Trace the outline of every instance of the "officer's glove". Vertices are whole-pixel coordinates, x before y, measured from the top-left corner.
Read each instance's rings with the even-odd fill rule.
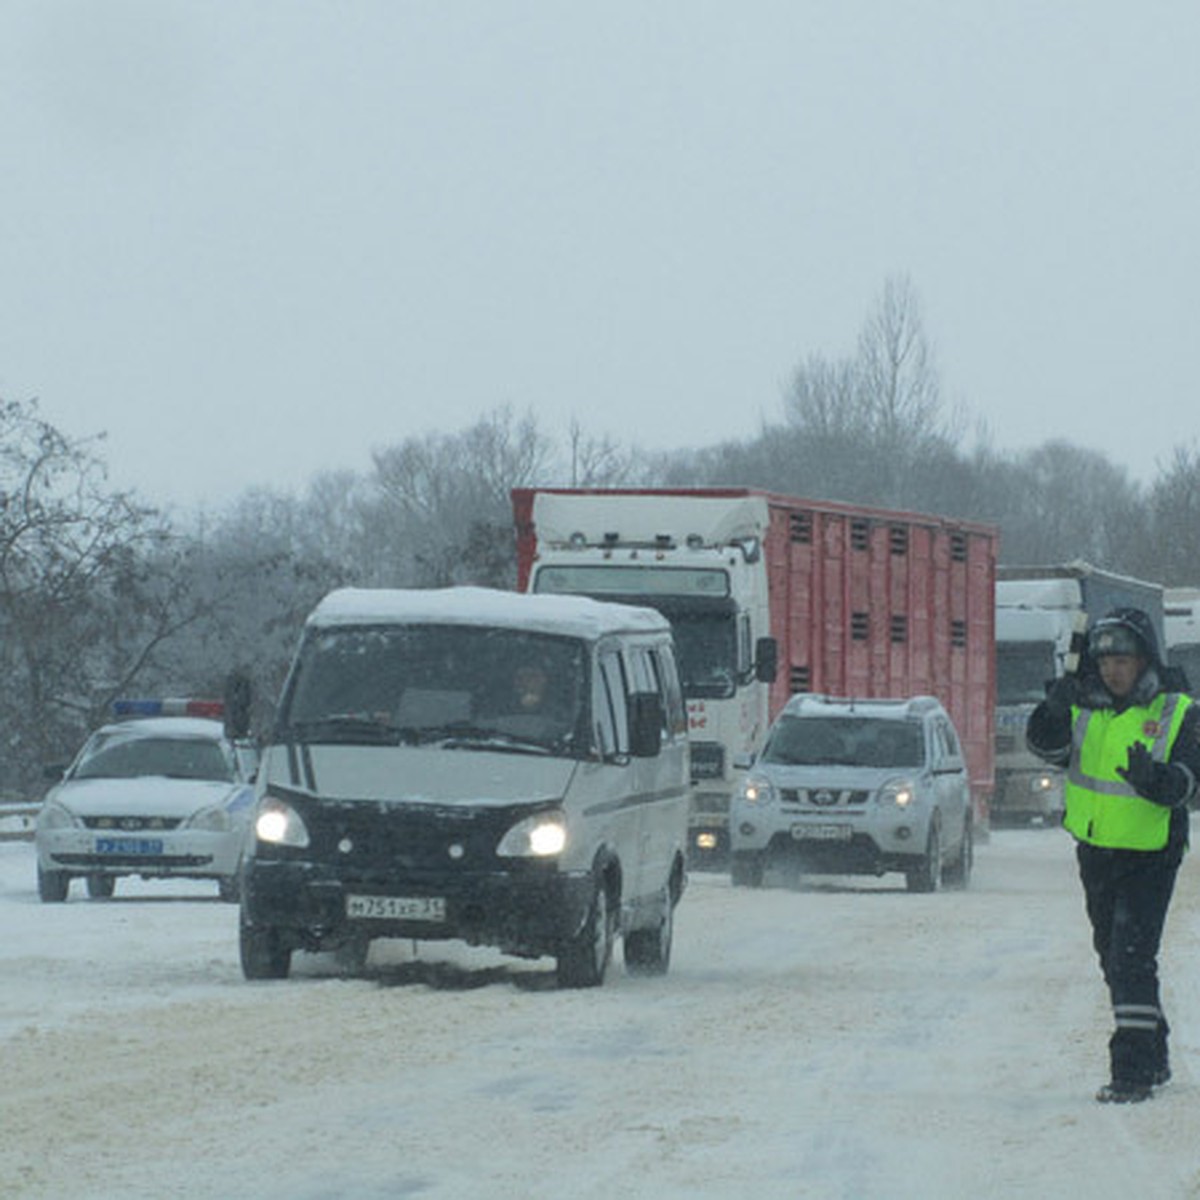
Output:
[[[1048,686],[1044,703],[1048,714],[1057,719],[1068,717],[1072,706],[1078,704],[1081,692],[1079,678],[1072,673],[1056,679]]]
[[[1167,764],[1155,762],[1143,742],[1135,742],[1128,747],[1128,764],[1126,768],[1117,767],[1117,773],[1129,783],[1141,797],[1169,807],[1177,802],[1172,784],[1171,770]]]

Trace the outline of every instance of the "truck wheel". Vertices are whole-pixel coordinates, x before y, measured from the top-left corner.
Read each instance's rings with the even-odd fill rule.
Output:
[[[942,880],[941,841],[939,828],[936,822],[931,822],[925,853],[915,866],[906,871],[906,885],[910,892],[931,893],[939,890]]]
[[[237,904],[240,900],[240,874],[218,878],[218,895],[221,902]]]
[[[71,878],[69,873],[60,871],[45,871],[39,866],[37,872],[38,891],[41,901],[47,903],[57,903],[65,901],[67,897]]]
[[[578,933],[565,941],[557,958],[556,971],[558,987],[579,988],[598,986],[602,984],[611,957],[614,933],[609,910],[607,890],[599,877],[595,882],[592,902],[587,917]]]
[[[973,823],[969,820],[965,822],[959,850],[953,862],[946,867],[943,877],[945,884],[962,890],[968,886],[973,867]]]
[[[627,972],[632,975],[646,976],[663,975],[668,971],[673,938],[674,901],[669,888],[666,894],[666,902],[661,920],[655,928],[632,931],[624,936],[624,959]]]
[[[291,950],[282,943],[279,930],[273,927],[258,927],[240,924],[240,958],[244,977],[248,980],[277,979],[287,978],[290,970]]]
[[[86,878],[86,886],[89,897],[99,899],[109,899],[114,895],[116,876],[99,873],[91,873]]]
[[[764,874],[764,856],[759,852],[736,852],[731,857],[731,885],[737,887],[752,887],[757,888],[762,886]]]

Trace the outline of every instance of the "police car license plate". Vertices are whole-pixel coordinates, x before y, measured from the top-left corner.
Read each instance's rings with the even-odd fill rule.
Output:
[[[346,896],[346,914],[349,918],[388,920],[445,921],[445,899],[440,897],[397,897],[357,895],[351,894]]]
[[[791,835],[794,840],[849,841],[852,835],[851,826],[830,824],[817,824],[809,825],[797,824],[792,826]]]
[[[162,855],[164,848],[163,840],[159,839],[125,838],[101,837],[95,840],[95,853],[102,855]]]

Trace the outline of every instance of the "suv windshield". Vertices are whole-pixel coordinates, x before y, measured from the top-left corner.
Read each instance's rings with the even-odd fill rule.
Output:
[[[893,720],[853,716],[795,716],[783,715],[773,729],[761,756],[763,762],[787,765],[831,765],[914,768],[923,765],[925,759],[923,728],[919,721]]]
[[[73,779],[129,778],[152,776],[229,782],[234,780],[233,764],[218,743],[200,738],[177,738],[134,736],[115,734],[98,737],[89,745],[72,775]]]
[[[580,757],[587,744],[586,659],[583,643],[573,638],[510,629],[472,626],[396,625],[317,628],[304,639],[281,712],[275,740],[376,745],[435,744],[450,749],[480,749]]]

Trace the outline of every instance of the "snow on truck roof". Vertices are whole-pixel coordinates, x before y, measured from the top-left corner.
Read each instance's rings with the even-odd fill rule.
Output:
[[[584,597],[565,595],[534,595],[474,587],[458,587],[442,589],[339,589],[325,596],[307,620],[309,625],[323,627],[353,625],[404,624],[430,624],[499,627],[590,639],[617,632],[656,632],[669,630],[667,619],[653,609],[598,601]]]

